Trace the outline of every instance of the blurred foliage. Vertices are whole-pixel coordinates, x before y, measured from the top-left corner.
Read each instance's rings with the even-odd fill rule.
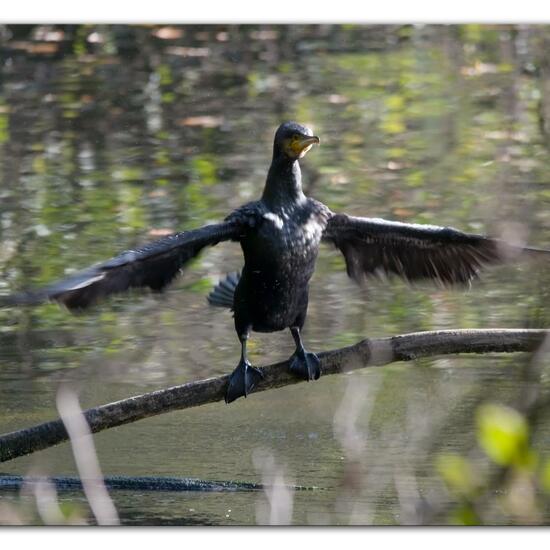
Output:
[[[544,363],[540,363],[542,355],[547,344],[543,344],[543,349],[521,369],[529,379],[529,389],[520,388],[516,401],[523,412],[514,407],[488,402],[478,406],[475,412],[475,436],[477,447],[467,456],[462,456],[457,453],[441,453],[436,458],[435,465],[451,497],[451,504],[443,506],[436,513],[441,522],[445,518],[451,523],[462,525],[501,524],[545,524],[545,518],[550,505],[550,486],[549,482],[550,460],[547,447],[537,442],[535,437],[550,403],[542,383],[546,370]],[[481,467],[472,459],[480,450],[489,460]]]
[[[480,445],[487,455],[497,464],[502,466],[527,467],[532,461],[528,447],[528,427],[527,422],[523,416],[513,409],[502,406],[489,404],[479,408],[477,415],[477,437]]]
[[[89,512],[81,503],[74,501],[57,502],[57,495],[52,501],[40,502],[40,498],[26,487],[20,496],[12,498],[3,498],[3,502],[0,502],[0,526],[12,526],[16,525],[27,526],[31,525],[35,526],[54,525],[63,526],[88,525],[93,524],[89,519]]]

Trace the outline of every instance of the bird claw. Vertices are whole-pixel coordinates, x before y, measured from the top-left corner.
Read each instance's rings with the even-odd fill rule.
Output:
[[[290,359],[290,371],[301,378],[307,381],[316,380],[320,377],[320,361],[316,354],[307,351],[298,349]]]
[[[230,376],[228,387],[225,397],[226,404],[228,404],[242,396],[246,397],[252,391],[256,384],[264,378],[262,371],[252,366],[248,360],[241,360],[239,364]]]

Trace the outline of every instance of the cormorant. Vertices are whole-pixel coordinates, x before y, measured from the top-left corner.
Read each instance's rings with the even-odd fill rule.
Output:
[[[296,344],[296,349],[290,360],[290,371],[308,381],[320,377],[320,362],[316,355],[304,348],[300,335],[307,313],[309,282],[312,275],[321,241],[332,243],[344,254],[348,275],[358,282],[378,273],[395,274],[408,280],[431,279],[443,285],[464,284],[475,278],[482,265],[501,262],[517,252],[549,253],[540,249],[516,247],[500,240],[462,232],[452,228],[395,222],[376,218],[365,218],[333,213],[328,207],[303,193],[299,161],[319,139],[307,128],[294,122],[285,122],[277,129],[274,140],[273,155],[262,197],[233,211],[223,222],[173,234],[134,250],[126,251],[113,258],[44,288],[4,297],[1,305],[35,304],[48,300],[56,300],[72,310],[85,308],[101,298],[136,287],[147,287],[159,292],[170,283],[181,269],[205,247],[224,241],[239,241],[244,255],[242,275],[230,275],[216,287],[209,297],[210,304],[232,308],[234,312],[235,329],[241,344],[241,358],[229,381],[226,397],[228,403],[249,393],[262,377],[261,371],[253,367],[247,359],[247,340],[251,331],[272,332],[289,328]]]

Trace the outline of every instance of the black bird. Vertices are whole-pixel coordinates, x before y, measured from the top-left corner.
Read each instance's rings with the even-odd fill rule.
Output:
[[[321,240],[332,243],[344,254],[348,275],[358,282],[375,274],[397,275],[408,280],[431,279],[444,286],[470,283],[483,265],[501,262],[520,252],[549,254],[544,250],[514,246],[500,240],[462,232],[452,228],[395,222],[374,218],[363,218],[334,213],[325,205],[303,194],[299,161],[319,139],[309,129],[294,122],[286,122],[279,127],[275,135],[272,160],[261,199],[244,205],[230,214],[224,222],[174,234],[113,258],[44,288],[4,297],[0,305],[36,304],[48,300],[54,300],[73,310],[85,308],[106,296],[136,287],[147,287],[159,292],[170,283],[181,269],[205,247],[224,241],[239,241],[244,255],[242,275],[230,275],[215,288],[209,297],[210,304],[232,308],[234,314],[235,328],[242,347],[240,362],[231,375],[226,395],[227,403],[249,393],[262,377],[262,373],[248,362],[246,346],[250,331],[273,332],[289,328],[297,347],[290,361],[290,371],[308,381],[320,377],[320,362],[316,355],[305,350],[300,334],[307,315],[309,281],[312,276]]]

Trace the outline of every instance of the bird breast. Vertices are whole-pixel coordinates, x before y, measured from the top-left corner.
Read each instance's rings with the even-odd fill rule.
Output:
[[[266,247],[266,252],[274,253],[279,261],[307,261],[311,256],[315,257],[320,243],[323,227],[315,212],[303,213],[290,212],[282,208],[279,212],[266,212],[263,216],[264,222],[259,233],[260,240]]]
[[[261,223],[254,227],[241,242],[245,258],[245,265],[240,285],[237,290],[237,300],[236,319],[243,315],[249,319],[256,331],[267,331],[280,330],[290,325],[307,306],[308,283],[313,273],[322,233],[326,224],[325,220],[312,205],[307,204],[300,208],[289,208],[265,209],[262,214]],[[246,306],[239,307],[240,302]]]

